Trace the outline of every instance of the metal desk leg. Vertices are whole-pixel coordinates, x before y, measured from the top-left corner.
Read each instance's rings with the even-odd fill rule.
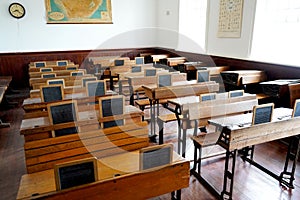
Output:
[[[171,193],[171,199],[174,200],[181,200],[181,190],[178,190]]]
[[[289,137],[290,141],[287,154],[283,172],[282,171],[279,177],[279,179],[280,183],[285,185],[288,187],[294,189],[293,182],[295,180],[294,175],[299,154],[300,137],[299,135],[295,137]],[[288,171],[289,167],[289,163],[292,163],[291,171]],[[295,152],[293,154],[293,148]]]
[[[227,199],[231,200],[232,199],[233,187],[234,177],[235,165],[237,154],[237,150],[235,150],[231,152],[227,150],[226,153],[225,168],[224,175],[223,190],[221,193],[221,198],[223,199]],[[229,170],[230,160],[230,156],[232,156],[231,171]],[[229,186],[229,192],[228,189],[228,184]]]

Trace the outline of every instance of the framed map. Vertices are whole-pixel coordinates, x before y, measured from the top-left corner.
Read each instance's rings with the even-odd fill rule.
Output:
[[[46,8],[46,13],[47,23],[87,23],[112,23],[111,0],[45,0]]]
[[[218,31],[218,37],[237,38],[241,37],[241,32],[243,9],[243,0],[220,0],[219,20]]]

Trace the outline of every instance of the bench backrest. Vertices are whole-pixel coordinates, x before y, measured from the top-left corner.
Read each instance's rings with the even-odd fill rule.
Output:
[[[27,173],[32,173],[54,168],[54,165],[65,162],[83,158],[94,157],[101,158],[126,152],[127,151],[133,151],[149,146],[148,133],[148,129],[147,122],[141,122],[139,123],[104,129],[101,129],[93,131],[53,138],[28,142],[26,142],[24,146],[26,162]]]
[[[199,120],[201,126],[202,125],[207,125],[207,120],[216,117],[239,114],[252,111],[254,106],[258,105],[258,101],[255,97],[255,95],[253,96],[249,96],[232,98],[220,100],[214,100],[195,103],[188,104],[182,109],[187,112],[187,116],[186,114],[188,120]]]

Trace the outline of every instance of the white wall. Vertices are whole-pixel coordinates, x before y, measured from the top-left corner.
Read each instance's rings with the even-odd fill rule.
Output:
[[[242,22],[242,29],[240,38],[218,38],[217,35],[218,28],[219,6],[219,0],[210,0],[208,6],[208,15],[207,38],[207,53],[209,54],[229,57],[244,58],[249,57],[250,49],[251,51],[251,46],[253,27],[256,4],[256,0],[244,0]]]
[[[178,43],[179,17],[179,1],[181,0],[158,0],[157,5],[157,9],[155,14],[156,16],[158,30],[157,31],[157,42],[159,47],[164,47],[174,49],[176,48]]]
[[[157,26],[156,13],[157,0],[111,0],[112,4],[112,14],[113,24],[46,24],[46,15],[44,0],[18,0],[17,2],[22,3],[26,10],[26,14],[24,18],[18,20],[9,15],[8,10],[9,4],[16,0],[4,0],[0,2],[0,53],[13,52],[59,51],[62,50],[88,50],[100,47],[110,48],[118,44],[117,48],[136,47],[148,47],[157,46],[155,27]],[[131,36],[128,32],[132,32]]]

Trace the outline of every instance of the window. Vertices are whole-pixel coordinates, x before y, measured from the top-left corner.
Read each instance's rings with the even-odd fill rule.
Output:
[[[207,0],[180,0],[179,11],[179,34],[180,34],[178,46],[178,50],[193,52],[198,53],[204,53],[203,51],[205,48],[206,20]]]
[[[257,1],[252,47],[251,55],[251,59],[275,63],[293,65],[300,66],[299,62],[300,32],[300,0],[261,0]]]

